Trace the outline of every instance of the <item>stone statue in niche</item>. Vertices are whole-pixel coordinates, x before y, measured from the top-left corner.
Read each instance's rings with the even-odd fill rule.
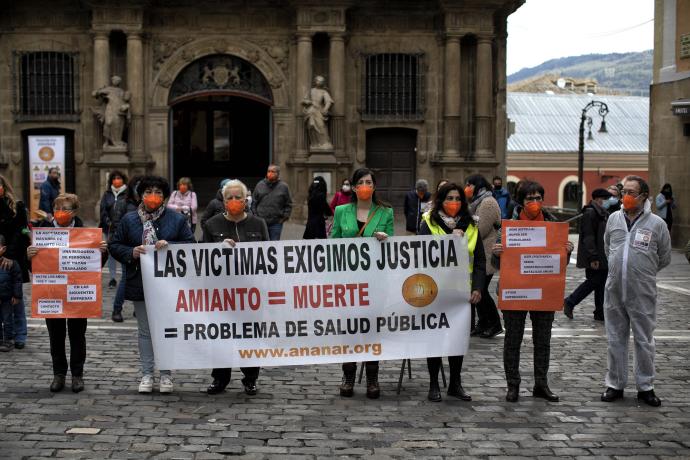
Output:
[[[118,76],[112,76],[111,81],[111,86],[106,86],[92,92],[92,96],[101,102],[101,106],[99,110],[95,111],[97,117],[103,128],[103,135],[104,139],[103,150],[118,151],[126,150],[127,144],[123,139],[124,128],[130,120],[130,93],[122,89],[120,86],[122,79]]]
[[[326,151],[333,151],[334,149],[328,131],[328,127],[329,111],[334,102],[331,96],[325,86],[325,80],[323,76],[316,76],[311,89],[302,102],[303,110],[305,117],[305,122],[309,137],[309,150],[313,152]]]

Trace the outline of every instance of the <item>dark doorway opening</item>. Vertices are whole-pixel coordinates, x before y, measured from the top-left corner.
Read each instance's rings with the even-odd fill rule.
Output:
[[[407,191],[414,187],[415,179],[415,158],[417,139],[417,131],[413,129],[399,128],[379,128],[367,130],[366,138],[366,166],[375,172],[377,183],[376,187],[378,196],[391,204],[395,209],[402,209],[404,205],[404,198]]]
[[[180,177],[190,177],[199,202],[199,207],[204,207],[214,197],[223,178],[233,178],[240,179],[252,189],[265,174],[271,157],[271,111],[270,106],[252,99],[235,96],[223,95],[219,96],[203,96],[175,104],[172,108],[172,179],[175,183]]]

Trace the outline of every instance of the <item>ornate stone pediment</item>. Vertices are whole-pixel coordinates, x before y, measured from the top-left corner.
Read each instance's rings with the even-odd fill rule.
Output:
[[[152,63],[153,61],[153,68],[156,72],[161,68],[164,62],[177,50],[184,45],[193,41],[193,37],[167,37],[165,38],[156,38],[153,42],[152,46],[153,56]]]

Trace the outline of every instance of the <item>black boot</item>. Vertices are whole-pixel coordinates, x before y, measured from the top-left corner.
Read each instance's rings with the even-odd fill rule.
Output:
[[[461,384],[460,377],[455,380],[451,379],[448,388],[447,393],[449,396],[453,396],[464,401],[471,401],[472,399],[470,395],[466,393]]]
[[[438,381],[437,380],[435,381],[431,381],[430,384],[428,395],[428,400],[434,402],[439,402],[442,400],[441,393]]]
[[[509,385],[508,388],[505,399],[509,402],[517,402],[519,395],[519,387],[517,386],[513,386]]]
[[[65,382],[65,375],[57,374],[56,374],[50,386],[50,391],[53,392],[60,392],[64,388]]]
[[[352,397],[354,393],[354,388],[356,373],[357,368],[356,363],[344,363],[343,366],[343,375],[341,384],[340,389],[340,395],[344,397]]]
[[[378,361],[368,361],[365,365],[367,384],[367,390],[366,394],[367,398],[372,399],[378,399],[380,395],[380,390],[378,381],[378,377],[379,365]]]

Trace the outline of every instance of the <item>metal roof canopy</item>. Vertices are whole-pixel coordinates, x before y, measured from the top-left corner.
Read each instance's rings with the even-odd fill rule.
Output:
[[[576,153],[578,149],[578,131],[582,110],[591,100],[597,100],[607,103],[610,112],[606,117],[607,133],[598,133],[601,118],[595,111],[589,114],[593,121],[592,132],[594,140],[585,140],[585,153],[616,153],[647,154],[649,150],[649,97],[576,94],[553,94],[508,92],[507,97],[507,116],[515,125],[514,133],[508,138],[508,152],[569,152]]]

